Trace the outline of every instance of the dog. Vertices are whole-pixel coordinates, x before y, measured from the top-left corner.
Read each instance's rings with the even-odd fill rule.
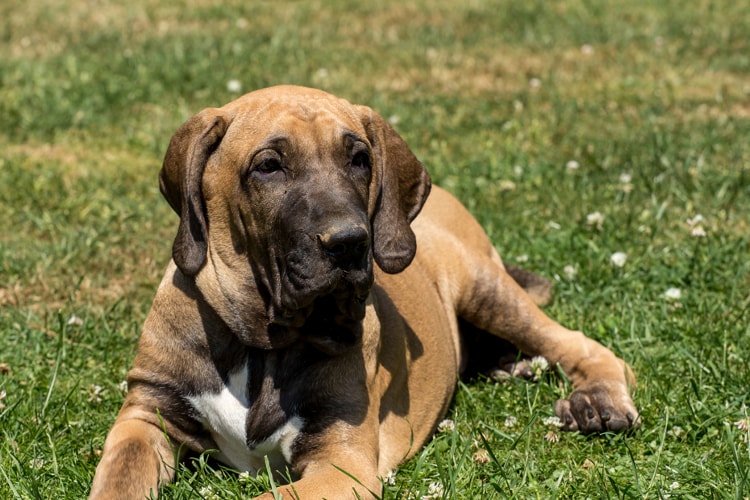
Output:
[[[185,122],[171,139],[160,173],[160,190],[180,218],[171,258],[143,328],[124,403],[107,437],[89,498],[145,498],[174,478],[175,464],[188,452],[213,452],[216,458],[234,468],[253,473],[265,468],[288,473],[292,482],[278,487],[284,498],[326,499],[380,496],[383,476],[419,451],[448,410],[458,378],[470,355],[461,333],[467,329],[506,340],[526,356],[542,356],[565,373],[575,389],[567,399],[556,402],[555,411],[566,430],[583,432],[624,431],[639,426],[639,414],[628,392],[635,382],[631,368],[600,343],[556,323],[539,309],[547,281],[505,265],[478,223],[452,195],[432,185],[428,173],[395,130],[375,112],[318,90],[294,86],[280,86],[254,91],[220,108],[207,108]]]

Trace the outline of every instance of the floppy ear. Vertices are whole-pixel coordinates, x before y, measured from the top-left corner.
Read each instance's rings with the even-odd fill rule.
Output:
[[[192,276],[196,275],[205,262],[207,250],[207,221],[201,186],[202,177],[207,161],[225,134],[228,123],[219,109],[211,108],[202,111],[183,124],[172,137],[164,159],[160,175],[160,190],[170,205],[181,218],[172,251],[174,262],[185,275]]]
[[[370,209],[373,232],[373,250],[375,260],[383,271],[393,274],[403,271],[412,261],[416,252],[416,237],[411,229],[410,224],[418,214],[427,199],[431,185],[430,177],[422,164],[411,151],[405,142],[391,126],[380,116],[369,108],[360,106],[363,115],[362,119],[373,148],[373,181],[370,192]]]

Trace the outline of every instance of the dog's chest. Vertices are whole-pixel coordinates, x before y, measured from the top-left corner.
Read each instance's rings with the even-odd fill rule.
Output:
[[[245,470],[254,473],[265,467],[265,457],[268,457],[272,470],[284,470],[284,465],[291,463],[292,445],[302,428],[303,422],[297,415],[286,418],[260,441],[249,439],[248,433],[253,432],[252,423],[259,417],[251,406],[248,385],[249,370],[246,365],[230,374],[221,391],[217,393],[205,393],[188,398],[198,414],[201,422],[211,434],[219,450],[216,458],[240,470]]]

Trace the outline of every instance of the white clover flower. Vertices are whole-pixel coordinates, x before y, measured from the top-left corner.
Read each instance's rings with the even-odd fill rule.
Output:
[[[534,374],[535,378],[539,378],[545,370],[546,371],[549,367],[549,362],[544,357],[540,356],[535,356],[530,359],[529,363],[529,367]]]
[[[563,268],[563,272],[567,279],[571,280],[575,278],[577,271],[575,267],[571,265],[567,265]]]
[[[200,487],[199,494],[208,500],[220,500],[220,496],[218,493],[214,492],[211,486],[205,486],[201,488]]]
[[[484,449],[480,449],[472,454],[472,460],[479,464],[484,464],[489,463],[491,458],[488,451]]]
[[[678,489],[680,485],[678,485],[680,484],[676,481],[669,485],[669,489],[672,490]]]
[[[580,165],[578,161],[574,160],[571,160],[566,163],[565,168],[570,171],[576,170],[579,169]]]
[[[503,425],[507,428],[513,428],[517,423],[517,419],[515,416],[509,415],[508,415],[505,420]]]
[[[559,436],[553,431],[549,431],[545,434],[544,439],[551,443],[555,443],[559,442]]]
[[[547,426],[560,428],[564,425],[558,416],[551,416],[543,419],[543,424]]]
[[[91,384],[86,389],[89,396],[88,398],[88,402],[93,403],[99,403],[103,400],[100,396],[103,390],[102,386]]]
[[[520,165],[516,165],[513,167],[513,171],[515,175],[520,176],[523,174],[523,167],[520,166]]]
[[[75,315],[71,315],[67,322],[67,325],[72,326],[79,326],[83,325],[83,320],[79,317]]]
[[[747,417],[734,422],[734,424],[739,430],[744,431],[748,431],[749,428],[750,430],[750,417]]]
[[[705,220],[701,214],[696,214],[695,216],[686,220],[686,224],[687,224],[690,230],[692,236],[697,237],[706,237],[706,230],[702,227]]]
[[[664,298],[671,301],[675,301],[680,300],[682,296],[681,291],[681,289],[675,287],[671,287],[664,292]]]
[[[581,467],[582,468],[586,470],[591,469],[595,467],[595,463],[589,459],[587,457],[582,464]]]
[[[707,233],[703,227],[704,217],[700,214],[696,214],[695,216],[686,220],[686,222],[690,230],[691,235],[695,237],[705,237]]]
[[[621,184],[621,188],[623,192],[628,193],[633,189],[632,180],[632,175],[629,173],[622,173],[619,178]]]
[[[396,482],[396,470],[392,470],[387,473],[385,477],[382,478],[383,483],[390,486],[395,486]]]
[[[453,420],[449,419],[443,419],[438,425],[437,429],[439,433],[452,432],[454,432],[455,428],[455,424]]]
[[[444,488],[442,484],[437,482],[433,482],[429,485],[428,489],[428,493],[431,494],[435,495],[442,496],[443,492],[444,492]]]
[[[515,257],[515,261],[519,263],[523,263],[528,262],[529,258],[527,254],[522,254]]]
[[[241,484],[248,484],[251,482],[252,478],[251,474],[247,471],[242,471],[238,476],[238,482]]]
[[[242,90],[242,85],[240,81],[236,79],[232,79],[227,82],[227,86],[226,87],[229,92],[234,93],[238,93]]]
[[[531,78],[529,81],[529,87],[532,89],[538,89],[541,85],[542,81],[538,78]]]
[[[442,497],[444,492],[444,488],[442,484],[437,482],[432,482],[428,487],[427,495],[423,495],[420,500],[431,500],[436,499]]]
[[[561,225],[558,223],[554,221],[549,221],[547,224],[547,225],[550,229],[557,230],[561,229]]]
[[[128,390],[128,385],[127,380],[123,380],[118,384],[118,388],[123,394],[127,394]]]
[[[610,258],[611,263],[616,267],[623,267],[627,260],[627,254],[619,251],[612,254]]]
[[[598,211],[594,212],[586,216],[586,225],[594,227],[598,230],[601,230],[604,222],[604,216]]]
[[[594,47],[589,44],[583,44],[580,49],[582,54],[587,56],[593,54],[594,50],[593,48]]]
[[[399,116],[394,114],[394,115],[389,116],[388,121],[390,124],[395,126],[396,125],[400,123],[400,118]]]
[[[497,184],[497,186],[498,190],[502,192],[515,190],[516,186],[515,182],[514,182],[510,180],[500,180]]]
[[[35,458],[29,461],[29,463],[30,467],[37,470],[42,468],[45,464],[45,460],[42,458]]]
[[[696,214],[695,216],[686,220],[686,223],[691,227],[693,227],[703,222],[704,221],[704,217],[700,214]]]

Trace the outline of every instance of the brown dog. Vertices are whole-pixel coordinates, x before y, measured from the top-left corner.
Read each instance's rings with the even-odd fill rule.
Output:
[[[184,451],[218,450],[215,457],[240,470],[258,471],[267,456],[274,471],[289,469],[297,481],[280,489],[286,498],[328,499],[381,494],[380,478],[420,449],[445,414],[466,357],[458,321],[511,342],[526,355],[540,355],[563,369],[576,390],[554,408],[568,430],[621,431],[638,424],[638,415],[627,390],[633,380],[628,366],[602,345],[549,319],[510,275],[479,225],[451,195],[430,185],[428,174],[395,131],[377,113],[317,90],[284,86],[255,91],[219,109],[206,109],[186,122],[171,139],[160,176],[162,192],[180,218],[172,258],[146,321],[134,365],[128,376],[129,393],[105,444],[92,489],[91,498],[143,498],[173,478],[175,462]]]

